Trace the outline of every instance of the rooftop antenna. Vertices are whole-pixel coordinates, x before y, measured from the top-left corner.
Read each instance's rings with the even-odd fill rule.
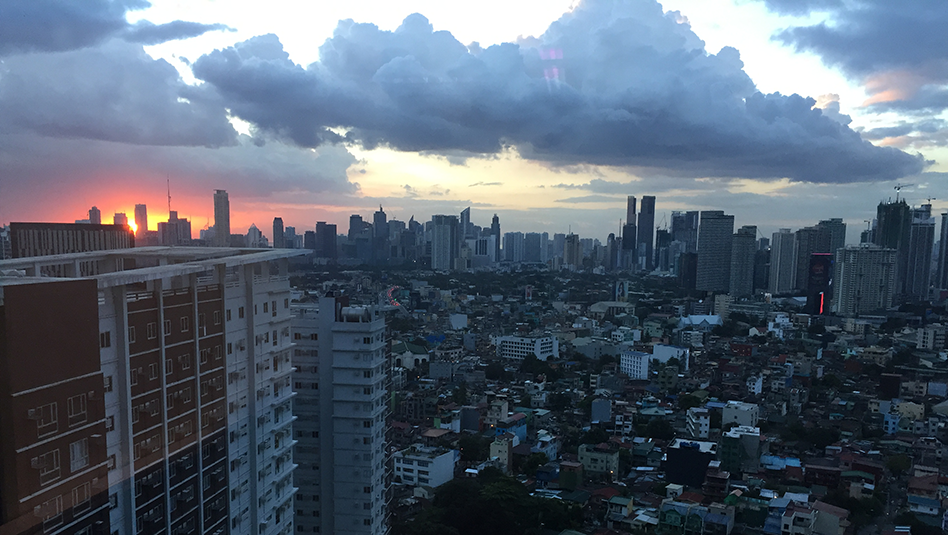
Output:
[[[170,183],[170,178],[166,177],[167,188],[168,206],[169,216],[170,218],[171,206]]]
[[[937,200],[937,198],[932,197],[928,197],[927,200],[929,205],[930,205],[932,200]]]

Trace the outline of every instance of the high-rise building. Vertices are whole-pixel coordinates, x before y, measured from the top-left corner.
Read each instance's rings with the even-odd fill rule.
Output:
[[[101,224],[101,211],[95,206],[90,208],[88,215],[90,224],[97,224],[95,225]]]
[[[837,250],[845,247],[846,233],[846,225],[840,217],[827,220],[822,220],[817,225],[821,232],[819,251],[821,253],[826,253],[835,254]]]
[[[640,207],[640,212],[638,216],[637,235],[637,249],[641,250],[644,257],[642,264],[647,271],[654,269],[653,237],[655,232],[655,204],[656,200],[654,196],[643,196]]]
[[[805,310],[807,314],[822,315],[827,314],[831,309],[831,283],[833,274],[834,254],[828,253],[813,253],[811,257],[808,271]]]
[[[635,224],[637,220],[636,201],[636,197],[631,195],[627,197],[627,206],[626,223]]]
[[[337,244],[336,240],[337,234],[337,226],[334,224],[328,224],[324,222],[317,222],[315,232],[315,246],[316,256],[320,258],[325,258],[333,260],[337,258]]]
[[[311,251],[315,251],[317,246],[316,243],[316,236],[314,231],[304,231],[303,242],[303,248]]]
[[[727,293],[729,289],[730,281],[730,269],[734,221],[734,215],[725,215],[723,211],[701,211],[700,218],[697,249],[698,249],[696,284],[696,290]]]
[[[215,190],[214,197],[214,226],[215,230],[214,237],[214,245],[217,247],[230,247],[231,231],[228,193],[224,190]]]
[[[169,221],[158,223],[158,231],[159,243],[165,246],[190,245],[191,241],[191,224],[187,219],[179,218],[176,211],[170,211],[169,216]]]
[[[637,270],[638,266],[637,261],[638,254],[637,243],[637,228],[635,222],[625,223],[622,228],[621,247],[621,264],[624,269]]]
[[[449,215],[433,215],[432,219],[431,246],[431,269],[436,270],[451,270],[456,269],[460,250],[460,242],[458,238],[459,228],[459,222],[457,216]]]
[[[291,226],[287,226],[284,231],[284,243],[286,248],[299,248],[296,244],[297,235],[295,227]]]
[[[733,235],[730,268],[730,277],[729,294],[736,298],[753,295],[754,287],[754,275],[755,255],[757,251],[757,243],[756,238],[757,226],[743,226]]]
[[[136,226],[136,238],[142,238],[148,230],[148,223],[147,206],[144,204],[135,204],[134,215]]]
[[[501,231],[498,214],[497,216],[496,212],[493,216],[491,225],[490,230],[491,235],[494,237],[494,245],[495,249],[494,258],[498,263],[501,259]]]
[[[909,244],[911,233],[912,217],[911,210],[904,200],[899,200],[895,202],[883,202],[878,205],[876,227],[873,233],[873,243],[881,247],[895,249],[897,256],[895,282],[895,301],[900,301],[905,293],[905,285],[909,262]]]
[[[127,215],[123,212],[116,212],[113,217],[113,224],[115,225],[128,226],[128,220]]]
[[[931,214],[931,204],[926,204],[911,210],[911,218],[910,235],[908,245],[908,258],[903,295],[907,299],[918,301],[928,300],[931,281],[931,269],[935,230],[935,219]]]
[[[684,243],[684,252],[692,253],[697,251],[697,244],[699,220],[699,211],[692,211],[684,212],[676,211],[672,213],[672,240]]]
[[[10,227],[6,226],[0,225],[0,260],[13,258],[12,251],[12,246],[10,236]]]
[[[758,249],[755,254],[754,267],[754,290],[760,290],[765,292],[768,290],[769,282],[771,249],[768,247],[764,249]]]
[[[527,233],[524,235],[523,258],[523,262],[541,262],[541,234],[537,233]]]
[[[821,246],[821,239],[824,235],[817,226],[798,229],[795,233],[794,252],[794,290],[803,291],[807,288],[808,274],[811,255],[818,252],[825,252]]]
[[[842,316],[875,313],[891,307],[894,301],[897,261],[897,254],[895,250],[871,245],[862,244],[858,246],[847,246],[836,255],[833,282],[833,299],[832,308],[835,313]]]
[[[940,289],[948,289],[948,212],[941,213],[941,224],[936,277],[934,283],[935,288]]]
[[[384,318],[376,308],[350,306],[346,297],[322,297],[315,303],[294,304],[293,332],[296,339],[294,381],[303,385],[294,401],[295,426],[298,430],[295,462],[300,466],[294,475],[298,499],[295,506],[297,531],[309,533],[384,535],[387,531],[387,455],[385,437],[388,357]]]
[[[460,239],[466,239],[474,236],[474,227],[471,221],[471,208],[467,207],[460,212],[460,219],[459,223],[460,229]]]
[[[276,216],[273,221],[273,248],[281,249],[286,247],[284,226],[282,218]]]
[[[202,249],[169,249],[163,251],[136,249],[4,261],[0,270],[23,269],[29,273],[55,271],[58,264],[91,261],[113,269],[83,280],[50,277],[24,284],[21,277],[0,277],[0,354],[7,370],[0,379],[0,418],[9,423],[2,449],[4,470],[0,472],[3,533],[148,533],[265,534],[293,532],[293,436],[290,316],[286,253],[266,252],[220,256]]]
[[[793,291],[795,275],[794,252],[795,236],[790,229],[784,228],[773,234],[772,238],[770,259],[769,292],[773,294],[783,294]]]
[[[349,219],[348,240],[353,243],[356,239],[362,232],[366,225],[361,216],[357,214],[352,214]]]
[[[552,243],[551,258],[562,258],[565,246],[565,239],[566,235],[562,233],[555,233],[553,236]]]
[[[504,260],[511,262],[522,262],[524,259],[524,236],[522,232],[509,232],[504,234],[503,242],[504,256]]]
[[[566,267],[571,271],[581,270],[583,266],[583,253],[579,235],[571,233],[566,236],[564,243],[564,251],[563,262]]]

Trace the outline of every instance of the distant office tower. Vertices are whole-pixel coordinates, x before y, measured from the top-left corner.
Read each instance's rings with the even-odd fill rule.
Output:
[[[459,222],[457,216],[449,215],[433,215],[432,219],[431,246],[431,269],[436,270],[449,270],[456,269],[459,256]]]
[[[315,303],[294,304],[293,330],[296,341],[293,381],[306,385],[294,400],[294,414],[298,419],[293,425],[298,429],[294,460],[299,466],[294,477],[297,499],[295,505],[297,530],[304,533],[381,535],[387,532],[386,464],[387,357],[384,316],[375,308],[349,306],[346,297],[322,297]]]
[[[895,298],[896,302],[900,301],[905,293],[905,285],[909,262],[909,244],[911,233],[912,217],[911,210],[903,199],[895,202],[879,203],[877,210],[877,223],[873,235],[873,242],[880,247],[894,249],[897,253],[895,283]]]
[[[495,250],[494,256],[498,263],[501,259],[501,231],[499,219],[498,215],[494,213],[492,220],[490,231],[492,236],[494,237],[495,243],[494,242]]]
[[[948,289],[948,212],[941,214],[940,242],[938,253],[937,270],[936,279],[934,282],[934,286],[939,289]]]
[[[754,267],[754,290],[768,291],[769,282],[771,250],[769,247],[763,249],[758,249],[755,254]]]
[[[563,254],[565,245],[565,239],[566,235],[561,233],[554,233],[552,243],[551,258],[557,257],[561,259]]]
[[[656,239],[654,248],[656,252],[656,266],[659,271],[666,272],[670,271],[671,264],[671,260],[669,256],[669,247],[672,241],[671,232],[667,229],[660,229],[656,231]]]
[[[67,534],[123,533],[238,535],[293,533],[293,435],[290,316],[287,259],[267,252],[223,256],[201,249],[151,250],[127,249],[119,257],[115,251],[26,259],[8,267],[33,272],[64,263],[97,262],[130,268],[81,280],[48,277],[24,284],[22,277],[0,277],[0,351],[6,368],[0,379],[0,419],[6,423],[0,487],[3,491],[2,533]]]
[[[627,206],[626,223],[635,224],[637,220],[636,201],[636,197],[631,195],[627,197]]]
[[[128,226],[128,220],[127,215],[123,212],[116,212],[113,217],[113,224],[115,225]]]
[[[297,236],[295,227],[291,226],[287,226],[284,231],[284,243],[286,248],[298,248],[296,244],[296,240]]]
[[[784,228],[773,234],[772,238],[770,258],[769,292],[773,294],[784,294],[793,291],[794,287],[795,273],[794,254],[795,236],[790,229]]]
[[[524,236],[524,245],[523,260],[526,262],[541,262],[541,234],[537,233],[526,233]]]
[[[736,298],[753,295],[754,285],[754,275],[755,255],[757,251],[757,243],[756,238],[757,226],[743,226],[733,235],[730,268],[730,277],[729,294]]]
[[[215,190],[214,197],[214,225],[215,229],[214,240],[214,245],[218,247],[230,247],[231,231],[228,193],[224,190]]]
[[[471,208],[468,207],[460,212],[460,220],[459,222],[461,239],[466,239],[474,236],[474,226],[471,222]]]
[[[758,250],[766,250],[770,248],[770,240],[769,238],[761,237],[763,238],[759,238],[757,242]]]
[[[808,272],[805,312],[809,314],[822,315],[829,313],[831,309],[831,281],[833,276],[834,260],[835,255],[830,253],[814,253],[811,257]]]
[[[618,248],[617,241],[614,233],[610,233],[607,238],[605,258],[603,262],[603,266],[606,271],[610,272],[616,270],[616,259]]]
[[[356,214],[352,214],[349,219],[348,240],[353,243],[356,239],[362,232],[366,224],[362,219],[361,215]]]
[[[894,301],[897,261],[897,252],[892,249],[869,245],[847,246],[837,255],[833,280],[834,292],[832,308],[835,313],[843,316],[850,315],[876,313],[892,306]]]
[[[623,269],[637,270],[637,259],[638,255],[637,244],[637,228],[635,222],[627,223],[622,227],[621,252],[621,264]]]
[[[246,237],[246,246],[252,248],[260,248],[267,247],[267,241],[265,237],[255,224],[252,223],[248,230]]]
[[[643,196],[640,207],[640,212],[638,216],[637,235],[637,241],[638,245],[637,249],[641,250],[644,257],[643,267],[648,271],[654,270],[653,243],[653,236],[655,232],[655,202],[656,200],[654,196]]]
[[[383,264],[388,261],[390,254],[388,243],[390,234],[387,220],[387,216],[380,205],[379,210],[373,214],[373,229],[372,252],[371,260],[375,264]]]
[[[316,235],[314,231],[304,231],[303,242],[303,248],[308,250],[315,251],[317,246],[316,243]]]
[[[564,258],[563,263],[571,271],[581,270],[583,266],[583,253],[579,235],[570,233],[566,237],[564,243]]]
[[[815,226],[798,229],[795,233],[794,254],[794,281],[793,286],[795,290],[805,291],[807,285],[810,257],[814,253],[821,252],[825,252],[821,246],[821,239],[822,235],[818,227]]]
[[[697,246],[699,219],[699,212],[695,211],[682,212],[677,211],[672,213],[672,237],[673,241],[679,241],[684,243],[685,252],[692,253],[697,251]]]
[[[680,286],[687,290],[695,290],[697,282],[698,260],[698,253],[681,253],[678,260],[678,277]]]
[[[136,232],[136,238],[142,238],[148,230],[148,223],[147,206],[144,204],[135,204],[134,214],[135,222],[137,227]]]
[[[315,246],[316,256],[320,258],[337,259],[337,245],[336,241],[337,233],[337,228],[335,224],[328,224],[324,222],[317,222],[315,236]]]
[[[550,244],[549,233],[543,231],[540,235],[540,260],[545,263],[549,261],[551,257],[550,250]]]
[[[0,260],[13,258],[10,230],[9,226],[0,225]]]
[[[504,234],[504,260],[511,262],[522,262],[524,258],[524,235],[520,232],[509,232]]]
[[[277,248],[279,249],[286,248],[285,235],[283,220],[279,217],[275,217],[273,221],[273,248]]]
[[[158,230],[159,244],[167,246],[186,245],[190,245],[191,241],[191,223],[186,219],[179,219],[176,211],[170,211],[168,222],[158,222]]]
[[[92,224],[97,224],[95,225],[101,224],[101,211],[94,205],[88,212],[89,223]]]
[[[910,211],[912,217],[908,247],[908,261],[903,294],[905,298],[917,301],[927,300],[929,296],[929,291],[931,280],[932,253],[934,244],[935,228],[935,220],[931,213],[931,204],[925,204]]]
[[[131,248],[135,246],[134,236],[127,226],[53,223],[22,223],[14,222],[9,225],[9,233],[12,258],[20,258],[106,250]],[[89,271],[81,264],[81,273],[71,275],[78,276],[99,273],[94,269]]]
[[[817,252],[835,254],[837,250],[845,247],[846,233],[846,225],[840,217],[827,220],[823,220],[818,223],[817,227],[821,232],[819,251]]]
[[[730,279],[730,269],[734,220],[734,215],[725,215],[723,211],[701,211],[700,216],[697,250],[698,249],[696,290],[727,293],[729,289]]]

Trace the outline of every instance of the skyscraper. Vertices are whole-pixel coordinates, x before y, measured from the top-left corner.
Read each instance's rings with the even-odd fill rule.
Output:
[[[822,220],[817,225],[821,232],[819,252],[824,253],[835,254],[837,250],[845,247],[846,233],[846,225],[840,217],[827,220]]]
[[[626,224],[630,223],[635,224],[637,220],[636,201],[636,197],[631,195],[627,197],[627,205]]]
[[[935,232],[935,220],[931,213],[931,204],[925,204],[911,211],[911,219],[910,234],[908,246],[908,260],[903,294],[905,298],[918,301],[928,299],[931,280],[931,273],[932,255]]]
[[[148,230],[148,221],[147,208],[145,204],[136,204],[134,211],[135,222],[137,227],[136,234],[136,238],[141,238]]]
[[[769,292],[776,295],[791,292],[794,287],[795,270],[794,257],[794,251],[795,235],[786,227],[773,234],[772,239],[770,261]]]
[[[215,229],[214,238],[214,245],[217,247],[229,247],[231,231],[228,193],[224,190],[215,190],[214,197],[214,225]]]
[[[656,200],[654,196],[643,196],[640,207],[640,212],[638,216],[637,235],[637,248],[645,258],[642,264],[647,271],[651,271],[654,267],[653,238],[655,231],[655,202]]]
[[[89,224],[97,224],[95,225],[101,224],[101,211],[95,206],[90,208],[88,213],[89,219]]]
[[[832,308],[835,313],[841,316],[876,313],[892,306],[894,301],[897,261],[897,252],[892,249],[865,244],[857,246],[848,246],[841,250],[836,259],[833,282],[834,292]]]
[[[734,219],[734,215],[725,215],[723,211],[701,211],[700,217],[697,248],[698,256],[697,261],[696,290],[728,293],[730,282],[730,272]]]
[[[524,258],[524,236],[522,232],[509,232],[504,234],[503,242],[504,248],[504,260],[511,262],[522,262]]]
[[[286,248],[284,228],[283,220],[279,217],[275,217],[273,221],[273,248],[281,249]]]
[[[473,225],[471,222],[471,207],[467,207],[460,212],[460,219],[459,223],[460,227],[460,239],[465,239],[473,237]]]
[[[894,300],[898,303],[905,293],[905,285],[909,262],[909,244],[911,233],[912,215],[909,207],[903,199],[895,202],[883,202],[878,205],[876,227],[873,233],[873,243],[884,248],[894,249],[896,253],[895,295]]]
[[[297,346],[293,381],[306,385],[294,400],[294,414],[299,418],[294,425],[298,429],[295,460],[299,465],[294,481],[298,498],[295,504],[297,531],[310,533],[383,535],[387,530],[386,467],[386,385],[388,369],[384,317],[377,308],[350,306],[346,297],[320,297],[317,303],[294,304],[293,330]]]
[[[813,253],[811,257],[808,272],[805,312],[809,314],[821,315],[826,314],[831,310],[831,279],[832,281],[835,254],[826,253]]]
[[[113,225],[128,226],[128,220],[127,215],[123,212],[116,212],[113,217]]]
[[[940,289],[944,289],[948,288],[948,211],[941,214],[940,244],[938,252],[937,273],[934,283],[935,288]]]
[[[793,287],[797,290],[804,291],[807,286],[810,257],[813,253],[822,252],[828,252],[821,247],[821,241],[825,241],[828,246],[828,241],[821,239],[824,235],[817,226],[798,229],[795,234],[794,251],[794,279]]]
[[[583,252],[579,235],[571,233],[566,236],[564,244],[564,257],[563,264],[571,271],[575,271],[583,269]]]
[[[757,226],[743,226],[733,235],[730,268],[730,275],[729,294],[736,298],[749,296],[753,294],[754,286],[754,275],[755,255],[757,251],[756,237],[757,231]]]
[[[491,234],[494,238],[494,243],[495,251],[494,255],[495,261],[500,262],[501,260],[501,231],[498,214],[497,216],[496,212],[493,216],[490,230]]]
[[[524,236],[524,247],[523,260],[526,262],[532,262],[537,263],[541,261],[541,235],[538,233],[526,233]]]
[[[328,224],[324,222],[317,222],[315,229],[315,245],[316,257],[334,260],[337,258],[337,246],[336,242],[337,228],[336,224]]]
[[[697,251],[697,242],[699,219],[699,212],[695,211],[682,212],[677,211],[672,213],[672,237],[673,241],[681,241],[684,245],[684,252],[692,253]]]
[[[455,270],[459,254],[459,246],[460,242],[458,238],[459,228],[459,222],[457,216],[449,215],[433,215],[432,219],[431,238],[431,270]]]

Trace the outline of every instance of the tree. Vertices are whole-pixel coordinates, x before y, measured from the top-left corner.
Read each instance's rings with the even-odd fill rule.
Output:
[[[671,440],[675,435],[675,431],[671,424],[666,420],[662,418],[652,418],[648,423],[645,430],[648,437],[664,440]]]
[[[700,406],[701,401],[698,397],[691,394],[685,394],[680,396],[678,400],[678,406],[681,411],[686,411],[692,408]]]
[[[890,457],[887,461],[886,466],[893,475],[898,476],[902,475],[905,472],[911,467],[911,458],[903,454],[898,454]]]
[[[532,453],[524,459],[521,467],[520,468],[520,472],[529,477],[535,477],[538,469],[548,463],[549,460],[545,453]]]
[[[476,462],[488,459],[491,440],[482,436],[473,434],[463,434],[458,441],[458,445],[460,452],[460,460],[468,462]]]
[[[581,444],[599,444],[609,440],[609,435],[604,430],[599,427],[592,427],[588,432],[584,433],[579,442]]]
[[[468,401],[468,395],[466,386],[464,384],[460,384],[453,394],[453,401],[459,405],[465,405]]]

